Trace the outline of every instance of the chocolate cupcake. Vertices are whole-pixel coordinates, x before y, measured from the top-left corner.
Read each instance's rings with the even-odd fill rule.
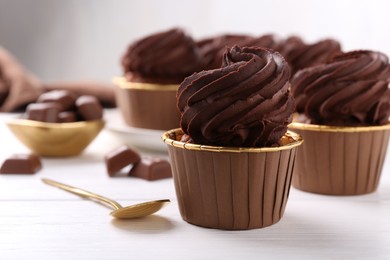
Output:
[[[181,129],[170,130],[163,135],[164,142],[168,145],[177,197],[182,218],[189,223],[205,227],[223,229],[249,229],[266,227],[279,221],[283,215],[288,197],[297,146],[303,142],[300,136],[287,130],[287,126],[291,121],[295,103],[289,91],[289,68],[282,56],[271,50],[259,48],[242,48],[235,46],[225,53],[222,68],[195,73],[183,81],[177,92],[177,105],[181,115]]]
[[[291,76],[294,76],[296,72],[305,68],[328,62],[330,60],[336,56],[342,53],[341,46],[339,42],[333,39],[325,39],[317,42],[313,44],[307,44],[302,41],[299,37],[294,36],[288,38],[280,44],[278,50],[286,59],[290,66],[291,70]]]
[[[300,71],[292,78],[292,90],[297,102],[297,111],[305,115],[308,121],[305,123],[295,122],[289,127],[302,135],[306,140],[299,152],[297,163],[297,170],[293,178],[293,185],[301,190],[323,194],[340,195],[353,195],[370,193],[377,189],[386,152],[390,131],[389,117],[390,113],[390,91],[389,87],[390,75],[390,67],[387,56],[383,53],[371,51],[354,51],[337,56],[331,61],[321,65],[315,66]]]
[[[180,83],[184,78],[201,69],[201,64],[202,60],[198,48],[192,38],[180,29],[173,29],[168,31],[163,32],[152,35],[135,42],[129,46],[122,59],[122,64],[124,72],[124,77],[120,77],[113,79],[116,86],[116,97],[117,103],[127,124],[133,127],[165,130],[178,127],[180,115],[178,113],[175,106],[176,98],[176,91]]]

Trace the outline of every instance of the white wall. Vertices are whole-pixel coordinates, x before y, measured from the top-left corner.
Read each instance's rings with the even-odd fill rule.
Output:
[[[15,54],[24,65],[45,80],[70,79],[94,79],[110,81],[111,77],[121,73],[119,61],[122,54],[129,43],[139,37],[175,26],[183,27],[197,38],[224,32],[240,32],[258,35],[271,32],[284,36],[295,34],[301,35],[308,41],[314,41],[326,37],[333,37],[339,39],[346,50],[365,48],[379,50],[390,55],[390,0],[329,0],[325,1],[305,0],[260,0],[256,1],[244,0],[237,1],[219,0],[196,0],[192,1],[178,0],[141,0],[137,1],[125,0],[0,0],[0,44]]]

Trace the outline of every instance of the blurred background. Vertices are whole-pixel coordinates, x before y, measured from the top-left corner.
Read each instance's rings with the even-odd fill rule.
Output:
[[[225,33],[245,33],[256,35],[271,33],[284,37],[291,35],[299,35],[308,43],[329,37],[339,40],[345,51],[356,49],[371,49],[390,54],[390,0],[331,0],[323,1],[301,0],[288,1],[284,0],[242,0],[238,1],[226,0],[196,0],[192,1],[172,0],[144,0],[140,1],[116,0],[0,0],[0,45],[11,51],[23,65],[45,81],[91,79],[109,82],[113,76],[121,74],[120,60],[129,43],[141,37],[174,27],[181,27],[187,30],[195,39]]]

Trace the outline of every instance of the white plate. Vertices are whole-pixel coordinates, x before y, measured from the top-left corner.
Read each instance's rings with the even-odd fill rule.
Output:
[[[139,148],[144,149],[158,151],[163,152],[167,152],[167,148],[166,144],[162,141],[161,137],[164,131],[160,130],[145,129],[141,128],[130,127],[126,125],[118,109],[106,109],[104,115],[106,122],[106,129],[112,133],[124,143],[130,146],[135,146]]]

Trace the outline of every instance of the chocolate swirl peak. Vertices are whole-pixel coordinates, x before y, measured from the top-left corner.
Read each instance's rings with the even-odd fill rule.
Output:
[[[253,38],[247,35],[243,35],[225,34],[226,35],[215,36],[217,37],[208,38],[201,40],[196,43],[200,50],[204,58],[204,68],[202,69],[208,70],[213,69],[220,68],[222,64],[223,55],[227,48],[231,48],[235,45],[241,46],[245,42]]]
[[[172,84],[179,84],[184,78],[201,69],[201,64],[202,60],[197,46],[192,38],[186,34],[180,29],[173,29],[171,30],[155,34],[137,41],[130,45],[122,59],[122,64],[125,75],[130,81],[151,83]]]
[[[236,45],[240,47],[260,47],[272,49],[278,49],[280,41],[274,35],[270,34],[263,35],[259,37],[254,37],[247,35],[241,35],[227,34],[205,39],[196,42],[205,60],[205,70],[220,68],[222,64],[223,55],[227,49],[232,47]]]
[[[292,118],[292,114],[295,108],[293,99],[289,91],[289,68],[283,57],[278,53],[272,50],[255,47],[246,47],[242,48],[235,46],[225,53],[222,68],[196,73],[185,79],[180,86],[177,93],[178,107],[181,113],[181,129],[192,138],[195,143],[207,145],[253,147],[270,146],[276,144],[285,133]]]
[[[390,66],[387,56],[383,53],[371,51],[354,51],[337,56],[330,62],[299,71],[292,79],[292,90],[297,102],[297,108],[298,112],[303,112],[310,118],[311,123],[327,125],[346,126],[355,126],[378,125],[387,124],[390,113],[390,90],[388,86],[390,81]]]

